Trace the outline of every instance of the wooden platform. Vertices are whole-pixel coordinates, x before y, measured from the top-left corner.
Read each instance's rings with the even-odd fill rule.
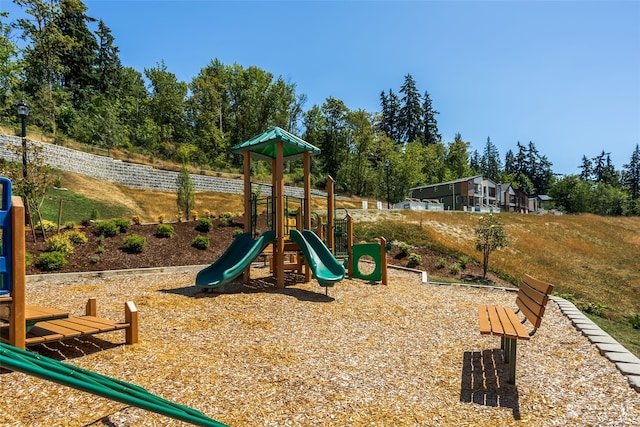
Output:
[[[125,330],[127,344],[138,343],[137,309],[132,302],[126,302],[125,307],[125,322],[117,322],[96,316],[96,299],[90,299],[86,305],[86,316],[69,317],[69,313],[61,310],[35,306],[25,306],[27,333],[25,339],[25,346],[62,340],[86,335],[90,335],[118,330]],[[0,331],[0,340],[9,343],[9,327],[2,327]]]

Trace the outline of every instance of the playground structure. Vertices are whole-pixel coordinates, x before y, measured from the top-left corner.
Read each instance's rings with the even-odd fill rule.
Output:
[[[311,186],[310,177],[311,155],[320,153],[319,149],[299,138],[277,127],[272,127],[263,133],[232,148],[234,153],[243,155],[244,175],[244,222],[245,233],[237,237],[239,243],[234,242],[216,262],[198,273],[196,277],[196,286],[204,288],[219,288],[244,273],[244,284],[250,281],[250,264],[270,243],[272,248],[272,269],[278,289],[284,288],[285,276],[285,252],[294,250],[304,255],[305,259],[304,268],[300,265],[299,269],[304,270],[305,282],[310,281],[312,273],[321,286],[328,287],[343,279],[345,275],[345,269],[332,254],[332,237],[327,246],[320,240],[311,240]],[[271,196],[267,197],[266,206],[272,229],[264,233],[257,239],[252,239],[259,202],[259,195],[252,194],[251,171],[251,158],[271,162],[272,170]],[[288,202],[284,192],[284,161],[302,157],[304,173],[304,196],[300,201],[301,206],[295,214],[297,234],[290,230]],[[288,234],[296,240],[285,240]]]
[[[272,127],[263,133],[233,147],[232,152],[243,155],[244,179],[244,233],[238,236],[218,260],[198,273],[195,280],[195,286],[205,289],[219,289],[242,274],[244,283],[250,283],[250,264],[261,254],[270,249],[270,264],[277,288],[284,288],[286,270],[304,274],[304,281],[309,283],[312,275],[321,286],[327,288],[342,280],[347,272],[350,277],[387,281],[385,243],[381,246],[383,250],[372,250],[370,245],[366,249],[353,244],[352,216],[348,215],[336,227],[334,181],[332,177],[327,177],[327,217],[326,230],[322,223],[317,224],[315,234],[312,228],[310,165],[312,154],[318,154],[320,150],[307,142],[277,127]],[[300,198],[284,195],[284,161],[301,158],[303,162],[304,197]],[[262,184],[258,185],[259,192],[252,191],[251,159],[271,161],[272,171],[271,195],[262,198]],[[264,206],[267,216],[267,224],[272,228],[254,239],[259,206]],[[378,266],[371,274],[363,274],[354,265],[362,256],[369,256]],[[354,259],[351,251],[357,246],[358,260]],[[348,259],[345,265],[337,260],[337,255]],[[292,262],[286,263],[287,255],[291,255]],[[326,240],[321,239],[326,234]]]
[[[138,343],[137,309],[131,301],[125,304],[125,323],[119,323],[96,317],[96,300],[92,298],[87,303],[85,316],[69,317],[69,313],[56,309],[26,305],[25,223],[24,206],[21,199],[12,195],[12,185],[9,179],[0,176],[2,191],[0,214],[1,249],[0,255],[0,367],[23,373],[136,407],[200,426],[222,427],[226,425],[210,418],[196,410],[161,398],[138,386],[27,351],[25,346],[115,330],[124,329],[127,344]]]

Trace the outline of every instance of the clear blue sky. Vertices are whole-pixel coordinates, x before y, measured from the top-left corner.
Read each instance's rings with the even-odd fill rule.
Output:
[[[503,158],[506,152],[530,141],[552,162],[554,173],[576,174],[583,155],[591,158],[608,151],[617,170],[622,168],[640,140],[640,1],[265,1],[146,1],[84,0],[89,16],[104,20],[114,36],[123,65],[142,71],[163,61],[179,80],[188,82],[215,57],[226,65],[256,66],[297,85],[297,92],[309,96],[305,110],[329,97],[339,98],[352,110],[380,111],[379,96],[382,90],[398,92],[406,74],[412,75],[421,94],[428,90],[436,110],[439,129],[445,142],[452,141],[457,131],[480,152],[489,136]],[[7,0],[1,0],[0,10],[16,10]]]

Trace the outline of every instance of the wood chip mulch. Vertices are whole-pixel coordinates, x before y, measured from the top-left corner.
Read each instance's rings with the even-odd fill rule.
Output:
[[[499,426],[520,425],[545,426],[640,426],[640,394],[630,388],[625,378],[560,312],[556,304],[550,301],[542,326],[532,340],[518,344],[517,386],[506,384],[506,366],[500,358],[499,339],[478,335],[477,304],[513,305],[515,293],[492,289],[421,284],[419,274],[391,271],[389,287],[358,280],[344,280],[326,292],[316,282],[291,284],[283,290],[276,290],[266,268],[254,268],[251,286],[233,285],[223,294],[202,292],[193,286],[196,270],[156,274],[131,274],[102,277],[43,278],[27,285],[27,303],[70,310],[73,315],[81,315],[88,297],[97,297],[99,316],[121,321],[125,300],[133,300],[139,309],[141,344],[125,346],[122,331],[32,347],[32,351],[141,386],[161,397],[194,408],[219,421],[232,426]],[[0,426],[169,426],[186,425],[178,421],[19,373],[0,371]]]

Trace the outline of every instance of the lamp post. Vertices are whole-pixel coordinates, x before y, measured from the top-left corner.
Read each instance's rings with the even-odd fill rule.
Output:
[[[26,180],[27,176],[27,161],[26,130],[26,118],[29,114],[31,108],[22,99],[16,106],[17,112],[21,119],[21,126],[22,148],[23,176]]]

